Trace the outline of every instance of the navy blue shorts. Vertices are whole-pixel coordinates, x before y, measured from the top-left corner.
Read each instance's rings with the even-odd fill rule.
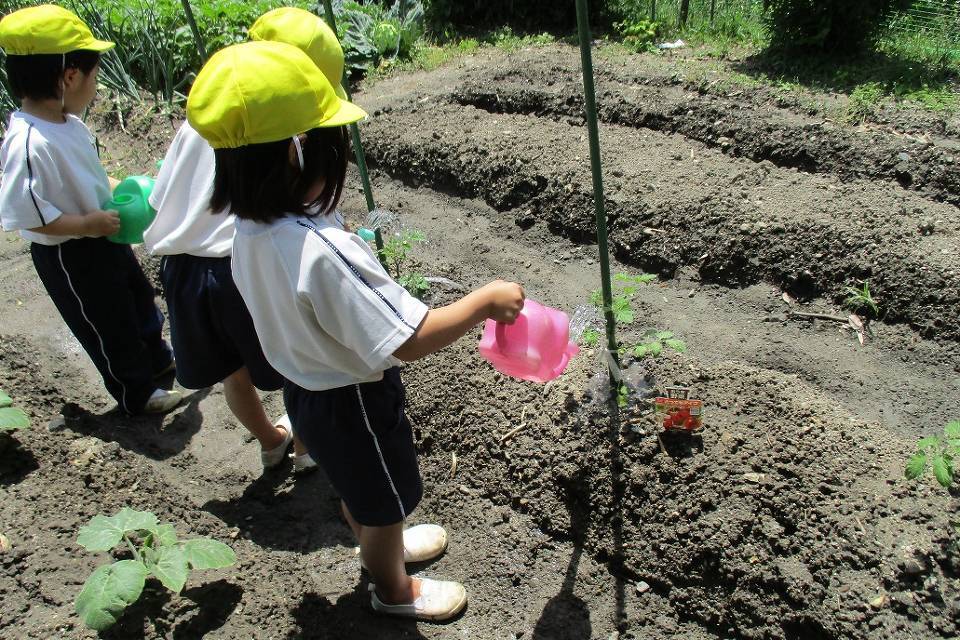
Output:
[[[222,381],[242,367],[247,367],[254,386],[265,391],[279,390],[283,385],[283,378],[266,360],[248,310],[233,280],[230,257],[210,258],[181,254],[162,257],[161,278],[168,310],[173,350],[177,361],[177,380],[184,388],[197,389],[208,387]]]
[[[404,521],[422,499],[422,483],[410,423],[404,412],[405,393],[397,367],[385,371],[383,380],[322,391],[306,390],[286,380],[284,387],[284,402],[295,432],[305,445],[313,459],[324,469],[331,483],[357,522],[365,526],[387,526]]]

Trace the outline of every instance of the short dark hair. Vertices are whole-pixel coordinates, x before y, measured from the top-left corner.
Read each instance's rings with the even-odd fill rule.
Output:
[[[302,172],[290,165],[289,154],[290,139],[235,148],[215,150],[216,170],[210,206],[212,211],[217,212],[228,208],[240,218],[269,223],[290,214],[300,215],[317,206],[321,214],[331,213],[340,201],[345,180],[349,145],[345,127],[311,129],[306,134],[308,139],[303,143],[304,167]],[[320,195],[313,202],[304,202],[307,192],[322,177],[326,181]]]
[[[65,70],[75,68],[87,75],[91,73],[100,61],[100,52],[87,50],[77,50],[64,54],[7,55],[5,64],[8,81],[15,97],[21,100],[25,98],[35,100],[60,99],[62,94],[60,80]]]

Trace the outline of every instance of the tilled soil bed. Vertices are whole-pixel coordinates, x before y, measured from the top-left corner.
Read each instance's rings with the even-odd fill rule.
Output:
[[[294,480],[284,472],[260,475],[256,450],[227,410],[220,388],[191,392],[184,407],[162,419],[128,419],[116,413],[85,356],[60,321],[32,270],[26,245],[8,233],[0,244],[0,383],[34,419],[0,457],[0,530],[12,544],[0,557],[0,638],[88,637],[71,605],[84,579],[109,554],[87,554],[75,544],[77,529],[96,513],[112,513],[124,505],[151,510],[185,536],[210,535],[235,547],[238,566],[192,576],[183,594],[170,595],[156,582],[105,637],[603,639],[617,638],[894,639],[954,638],[960,618],[960,557],[952,525],[957,499],[933,484],[904,481],[901,471],[919,435],[940,430],[960,402],[956,174],[947,161],[950,125],[937,129],[938,143],[912,142],[894,133],[831,124],[824,138],[801,107],[709,83],[677,76],[676,61],[653,57],[597,55],[598,83],[615,271],[651,270],[662,277],[636,292],[637,320],[619,334],[632,345],[647,327],[673,330],[689,350],[630,363],[631,402],[611,416],[599,353],[585,347],[560,379],[541,386],[501,377],[477,355],[475,331],[449,349],[403,368],[427,495],[412,520],[441,522],[451,533],[451,548],[442,559],[418,571],[465,581],[471,596],[467,613],[447,625],[405,624],[371,614],[347,529],[322,473]],[[522,281],[531,298],[572,312],[598,285],[585,129],[579,112],[576,50],[557,46],[512,52],[484,52],[435,70],[380,81],[355,96],[375,116],[363,126],[378,204],[398,214],[394,229],[419,228],[429,241],[413,249],[420,272],[445,278],[427,296],[435,306],[498,276]],[[177,123],[145,113],[126,113],[122,129],[113,110],[102,107],[93,120],[110,163],[132,172],[151,167]],[[845,285],[867,277],[884,311],[865,345],[830,321],[787,319],[787,309],[835,314]],[[706,429],[696,438],[659,437],[649,412],[649,396],[681,383],[706,402]],[[355,174],[343,209],[358,227],[364,206]],[[888,151],[909,165],[909,183],[883,162]],[[270,413],[283,412],[279,394],[266,395]],[[49,431],[46,424],[63,411],[64,427]],[[683,60],[685,74],[697,74],[696,60]],[[802,300],[789,306],[784,289]],[[933,219],[930,236],[917,230]]]

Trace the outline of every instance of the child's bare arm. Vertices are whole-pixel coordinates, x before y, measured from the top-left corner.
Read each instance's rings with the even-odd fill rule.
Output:
[[[111,235],[119,231],[120,223],[118,214],[113,211],[94,211],[87,214],[63,214],[49,224],[30,229],[29,231],[58,236],[70,236],[99,237]]]
[[[472,292],[452,304],[429,311],[415,333],[392,354],[402,361],[413,361],[435,352],[453,343],[478,323],[487,318],[512,324],[523,307],[524,299],[524,290],[519,284],[498,280]]]

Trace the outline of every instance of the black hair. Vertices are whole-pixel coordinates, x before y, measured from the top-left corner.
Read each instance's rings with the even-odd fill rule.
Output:
[[[77,50],[64,54],[7,55],[5,63],[7,77],[13,94],[19,100],[28,99],[38,100],[51,99],[60,99],[62,95],[61,79],[66,69],[76,69],[88,76],[100,62],[100,52],[87,50]]]
[[[302,143],[304,162],[303,170],[291,165],[289,154],[290,138],[275,142],[248,145],[235,149],[215,149],[216,167],[213,192],[210,203],[211,210],[217,212],[229,208],[238,218],[270,222],[290,214],[301,215],[315,207],[324,215],[332,212],[340,201],[345,180],[349,145],[345,127],[311,129],[306,134],[306,142]],[[322,191],[314,201],[305,203],[306,193],[321,177],[325,180]]]

